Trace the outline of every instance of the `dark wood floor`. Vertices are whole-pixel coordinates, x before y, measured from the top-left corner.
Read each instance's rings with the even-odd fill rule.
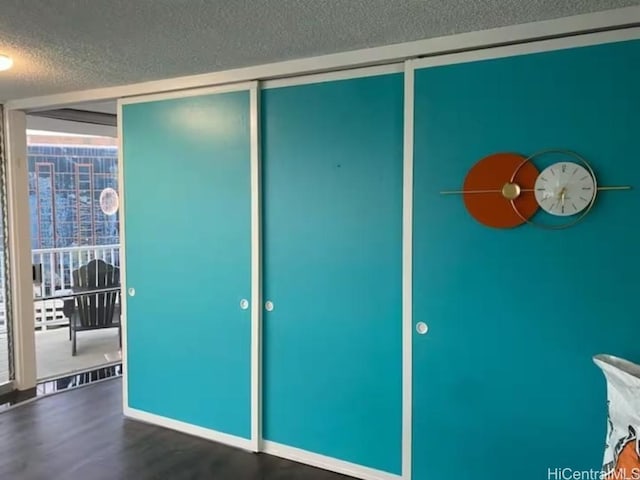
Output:
[[[121,415],[121,379],[115,379],[91,386],[45,398],[0,413],[0,479],[13,480],[183,480],[211,479],[216,480],[351,480],[346,477],[263,454],[257,455],[157,427],[125,419]]]

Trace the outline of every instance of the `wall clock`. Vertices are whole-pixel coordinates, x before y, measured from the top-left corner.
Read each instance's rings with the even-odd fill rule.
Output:
[[[548,167],[540,173],[535,183],[534,191],[538,205],[548,213],[557,216],[569,216],[578,214],[591,206],[596,193],[596,184],[594,176],[584,166],[571,162],[558,162]]]
[[[465,178],[462,190],[446,191],[440,193],[446,195],[462,194],[467,209],[471,216],[484,225],[496,228],[512,228],[525,223],[548,229],[562,229],[573,225],[582,220],[591,209],[599,191],[610,190],[629,190],[632,186],[598,186],[594,171],[586,160],[573,151],[553,149],[536,153],[528,157],[512,153],[498,153],[487,156],[472,166]],[[559,224],[550,224],[531,219],[539,209],[552,216],[567,219]],[[535,165],[535,161],[546,155],[552,155],[560,160],[539,172]]]

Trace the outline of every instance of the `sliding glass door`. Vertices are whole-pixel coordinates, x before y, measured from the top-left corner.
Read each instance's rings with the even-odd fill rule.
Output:
[[[1,120],[4,118],[2,106],[0,106],[0,394],[5,392],[11,390],[11,382],[13,378],[13,366],[12,357],[13,345],[11,331],[9,294],[7,290],[8,280],[8,268],[6,224],[7,213],[6,204],[6,157],[4,124]]]

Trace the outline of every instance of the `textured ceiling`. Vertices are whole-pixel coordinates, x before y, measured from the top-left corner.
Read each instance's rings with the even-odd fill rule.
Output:
[[[640,4],[640,0],[0,0],[0,53],[8,53],[15,58],[14,70],[0,73],[0,101],[214,71],[458,33]]]

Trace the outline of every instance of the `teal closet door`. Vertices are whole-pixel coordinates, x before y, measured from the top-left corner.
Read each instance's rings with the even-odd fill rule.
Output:
[[[590,357],[604,351],[639,362],[640,266],[640,225],[638,221],[640,176],[640,40],[422,69],[415,71],[414,270],[414,321],[429,323],[427,335],[413,334],[413,480],[452,478],[459,480],[537,480],[554,477],[555,468],[600,469],[606,432],[606,389],[601,373]],[[624,192],[600,192],[593,209],[580,224],[563,231],[548,231],[525,225],[507,231],[484,227],[469,216],[460,197],[439,195],[439,191],[459,188],[469,168],[482,157],[495,152],[516,152],[526,155],[548,148],[566,148],[577,152],[591,162],[600,185],[632,184],[635,190]],[[547,214],[539,213],[538,221],[548,221]]]
[[[128,403],[131,408],[243,438],[250,438],[250,358],[251,327],[250,310],[240,309],[240,300],[250,298],[251,223],[249,91],[235,92],[123,105],[123,123],[127,288],[135,288],[135,295],[127,299],[127,333]]]
[[[401,73],[380,76],[264,90],[262,98],[264,241],[264,298],[273,302],[274,310],[264,313],[264,431],[265,440],[388,472],[399,473],[401,460],[401,287],[403,79]]]

